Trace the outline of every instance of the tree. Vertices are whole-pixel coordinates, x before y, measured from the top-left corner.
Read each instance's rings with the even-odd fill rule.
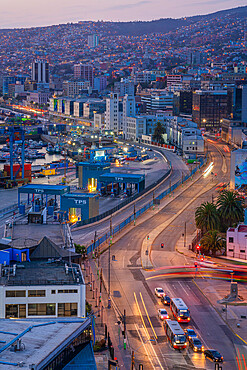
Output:
[[[165,133],[165,129],[162,123],[158,121],[156,124],[154,131],[153,138],[154,141],[160,143],[160,144],[164,143],[164,140],[162,135]]]
[[[209,254],[211,251],[212,255],[216,255],[216,252],[219,251],[225,250],[226,246],[226,242],[224,238],[220,235],[219,231],[215,230],[210,230],[200,239],[201,249],[202,253]]]
[[[217,202],[217,204],[219,215],[221,219],[221,224],[223,227],[223,231],[225,231],[230,227],[235,225],[244,220],[244,210],[243,206],[244,202],[242,198],[234,191],[230,191],[226,190],[219,195]]]
[[[208,202],[206,202],[202,204],[196,209],[195,215],[195,219],[197,228],[200,228],[203,232],[211,230],[218,229],[220,224],[220,220],[217,208],[215,204]]]

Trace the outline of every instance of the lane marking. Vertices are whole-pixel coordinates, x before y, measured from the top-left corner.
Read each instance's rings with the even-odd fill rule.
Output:
[[[149,315],[147,311],[146,306],[143,299],[141,292],[140,291],[140,295],[144,308],[146,314],[151,327],[153,332],[156,339],[157,340],[158,338],[155,331],[150,319]]]
[[[146,346],[146,344],[143,340],[139,332],[139,330],[137,326],[137,324],[135,324],[136,330],[141,341],[143,346],[144,346],[144,348],[146,352],[148,358],[153,368],[153,369],[157,369],[156,368],[153,363],[149,353],[148,352]],[[137,352],[136,350],[135,352]]]
[[[146,327],[141,311],[137,300],[136,294],[134,291],[134,296],[136,303],[139,315],[140,315],[144,329],[145,332],[147,337],[148,337],[148,340],[150,340],[150,336]]]

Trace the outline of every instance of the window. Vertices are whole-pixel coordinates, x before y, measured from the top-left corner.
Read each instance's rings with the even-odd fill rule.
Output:
[[[77,303],[58,303],[58,315],[59,317],[64,316],[64,317],[69,316],[77,316]]]
[[[240,253],[245,253],[245,250],[240,250]]]
[[[49,315],[47,316],[54,315],[55,315],[55,303],[51,303],[45,304],[47,303],[43,303],[41,304],[28,304],[28,315],[31,316],[42,316]]]
[[[45,297],[46,295],[46,291],[44,290],[29,290],[28,293],[28,297]]]
[[[17,291],[13,290],[9,290],[11,291],[6,291],[6,297],[26,297],[26,291],[24,290]]]
[[[78,293],[78,290],[76,289],[66,289],[62,290],[58,290],[58,293]]]
[[[234,242],[234,238],[233,237],[229,237],[229,243],[233,243]]]
[[[56,294],[56,290],[51,290],[51,294]]]
[[[229,247],[228,251],[231,252],[235,251],[233,250],[235,249],[230,249]]]
[[[19,304],[21,305],[15,304],[6,304],[5,307],[5,318],[11,318],[9,317],[20,318],[26,318],[26,305],[24,304]]]

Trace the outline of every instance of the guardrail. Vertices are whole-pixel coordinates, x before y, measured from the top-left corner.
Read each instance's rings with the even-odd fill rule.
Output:
[[[14,204],[8,207],[4,208],[0,210],[0,218],[4,217],[7,214],[13,211],[13,212],[18,209],[18,204],[16,204],[18,203]]]
[[[102,244],[119,232],[125,227],[133,221],[134,221],[154,205],[157,201],[158,200],[159,201],[175,190],[177,187],[186,181],[191,177],[206,163],[207,159],[207,157],[201,159],[199,166],[195,167],[191,172],[191,173],[184,177],[183,181],[181,179],[171,186],[170,188],[163,192],[158,196],[146,204],[140,209],[127,218],[112,229],[112,233],[110,236],[110,232],[106,233],[101,237],[87,247],[87,254],[91,253],[95,249],[96,249]]]

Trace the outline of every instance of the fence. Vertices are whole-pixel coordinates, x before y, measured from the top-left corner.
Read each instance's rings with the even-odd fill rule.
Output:
[[[106,233],[101,237],[87,247],[87,254],[91,253],[94,249],[96,249],[102,244],[108,240],[111,236],[113,237],[116,233],[120,232],[122,229],[140,216],[149,209],[159,200],[159,201],[172,192],[180,185],[187,180],[194,174],[206,163],[207,159],[207,157],[203,158],[201,158],[199,166],[195,167],[191,172],[189,175],[185,176],[183,180],[180,180],[171,186],[170,188],[163,192],[158,196],[157,197],[146,204],[140,209],[133,214],[117,225],[112,229],[112,234],[110,234],[110,231]]]
[[[16,211],[18,208],[18,204],[14,204],[10,206],[2,209],[0,211],[0,218],[1,218],[9,213]]]

